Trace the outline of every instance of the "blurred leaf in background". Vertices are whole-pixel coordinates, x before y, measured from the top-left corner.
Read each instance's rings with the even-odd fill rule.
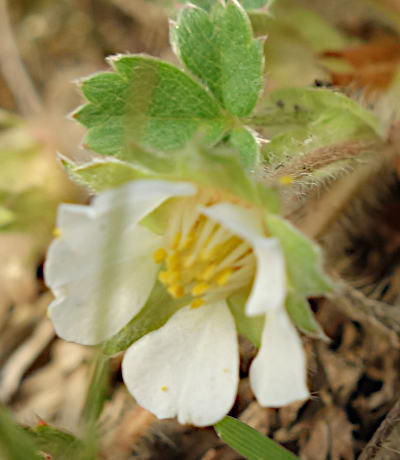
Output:
[[[3,294],[0,299],[0,310],[10,304],[32,299],[36,292],[36,267],[44,253],[52,234],[57,206],[62,201],[74,201],[77,197],[77,189],[69,182],[52,153],[43,143],[35,139],[27,123],[20,119],[5,112],[0,112],[0,254],[2,262],[0,270],[0,290]]]

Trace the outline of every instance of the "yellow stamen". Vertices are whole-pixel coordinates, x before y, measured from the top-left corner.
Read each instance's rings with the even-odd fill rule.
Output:
[[[188,256],[186,256],[183,261],[183,265],[186,269],[190,268],[194,265],[195,259],[190,255]]]
[[[200,298],[198,298],[194,300],[191,303],[191,308],[194,309],[198,308],[204,304],[204,300]]]
[[[170,271],[163,271],[159,273],[158,278],[164,285],[170,285],[179,281],[180,277],[180,272],[178,271],[174,271],[168,270]]]
[[[179,250],[186,250],[190,248],[193,244],[195,241],[195,232],[191,231],[187,236],[185,240],[181,242],[179,246]]]
[[[181,232],[177,232],[174,237],[171,245],[172,249],[176,249],[178,247],[181,236]]]
[[[168,292],[170,293],[173,298],[179,298],[183,297],[185,293],[182,285],[176,284],[177,285],[172,285],[168,288]]]
[[[177,269],[178,268],[180,264],[180,260],[179,253],[176,251],[171,254],[167,256],[167,265],[168,269],[173,270]]]
[[[227,283],[233,272],[233,269],[229,267],[224,269],[216,276],[216,278],[215,279],[218,286],[225,286]]]
[[[211,264],[207,266],[200,275],[200,280],[207,281],[209,281],[214,274],[216,269],[216,264]]]
[[[54,238],[58,238],[62,236],[61,235],[62,233],[60,228],[59,227],[55,227],[53,230],[53,236]]]
[[[166,259],[167,255],[167,253],[165,249],[163,248],[158,248],[153,254],[153,259],[156,264],[158,264],[162,262]]]
[[[204,282],[201,282],[197,284],[191,289],[191,292],[193,296],[197,296],[201,295],[205,292],[210,289],[210,285],[208,283]]]
[[[161,391],[166,392],[168,389],[168,387],[164,385],[164,386],[161,387]]]

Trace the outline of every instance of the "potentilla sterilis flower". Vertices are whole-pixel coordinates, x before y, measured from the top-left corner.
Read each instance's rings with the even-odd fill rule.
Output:
[[[50,247],[45,267],[45,279],[55,296],[50,308],[50,315],[58,335],[64,339],[90,345],[107,341],[144,308],[156,282],[161,284],[172,299],[188,301],[163,326],[143,336],[128,348],[122,362],[123,378],[129,390],[140,404],[161,418],[177,417],[180,422],[203,426],[211,425],[228,413],[235,400],[239,376],[239,355],[235,322],[226,301],[245,287],[250,289],[244,312],[247,316],[266,315],[260,350],[250,367],[250,384],[260,404],[275,407],[308,397],[305,358],[300,339],[285,309],[286,283],[284,257],[277,239],[268,237],[260,210],[255,206],[239,198],[212,188],[185,182],[173,182],[157,180],[138,180],[102,193],[89,206],[63,205],[59,208],[58,220],[59,236]],[[109,313],[100,328],[97,306],[99,293],[104,290],[104,279],[112,289],[108,294]],[[162,234],[151,230],[144,219],[164,206],[167,216]],[[109,235],[118,208],[123,208],[123,226],[118,235],[118,245],[113,245]]]

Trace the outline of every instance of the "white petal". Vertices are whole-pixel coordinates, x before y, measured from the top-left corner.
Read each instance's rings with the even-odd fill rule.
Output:
[[[57,218],[57,227],[61,230],[62,238],[77,250],[91,252],[93,247],[92,242],[93,222],[98,227],[96,232],[107,234],[114,231],[129,229],[169,198],[176,196],[186,196],[196,193],[196,189],[192,184],[183,182],[173,182],[153,180],[136,180],[128,183],[118,188],[108,190],[95,197],[90,206],[67,204],[60,205]]]
[[[49,311],[57,334],[66,340],[91,345],[108,339],[121,329],[143,306],[153,286],[158,268],[151,256],[152,252],[159,247],[161,237],[138,225],[125,233],[120,245],[126,251],[127,257],[118,256],[116,250],[114,257],[101,259],[101,247],[89,258],[85,259],[86,253],[80,254],[72,251],[69,245],[61,239],[54,242],[50,248],[45,268],[47,282],[52,288],[56,298],[50,306]]]
[[[225,203],[206,208],[202,208],[202,212],[214,220],[220,223],[245,240],[253,247],[257,262],[256,273],[251,292],[246,305],[246,314],[250,316],[257,315],[280,308],[283,303],[286,293],[286,281],[284,257],[278,240],[274,238],[267,238],[264,233],[260,217],[254,212],[239,206]]]
[[[126,206],[129,208],[129,222],[136,223],[146,215],[158,207],[167,199],[176,196],[187,196],[195,194],[197,190],[193,184],[184,182],[173,182],[158,180],[137,180],[128,183],[118,188],[107,190],[96,197],[93,201],[96,214],[100,215],[114,210],[117,206],[121,207]]]
[[[309,394],[306,383],[306,360],[301,341],[297,332],[283,308],[267,314],[262,339],[261,347],[250,368],[250,383],[257,400],[262,406],[271,407],[280,407],[295,401],[308,398]]]
[[[228,413],[234,402],[237,390],[239,357],[235,323],[224,301],[193,309],[186,307],[179,311],[161,328],[145,336],[130,347],[126,353],[122,365],[123,377],[128,388],[139,404],[151,411],[159,418],[170,418],[177,415],[179,423],[188,423],[198,426],[207,426],[215,423]]]
[[[286,281],[284,257],[278,240],[274,238],[257,238],[250,242],[253,246],[257,261],[256,273],[251,292],[246,304],[246,314],[250,316],[256,315],[275,310],[280,308],[284,301],[286,293]]]

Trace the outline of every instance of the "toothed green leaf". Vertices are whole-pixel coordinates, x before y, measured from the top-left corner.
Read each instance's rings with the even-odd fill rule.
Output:
[[[218,2],[214,5],[210,12],[192,5],[187,6],[182,10],[177,24],[171,29],[171,39],[177,53],[187,68],[202,81],[229,112],[239,117],[243,117],[249,114],[254,107],[262,88],[262,74],[263,60],[261,41],[253,38],[251,24],[245,11],[237,2],[230,0],[225,4]]]
[[[111,155],[134,162],[137,155],[137,150],[142,148],[155,149],[160,152],[171,152],[182,147],[191,137],[201,127],[208,142],[215,142],[223,133],[229,123],[215,99],[211,96],[195,81],[179,69],[167,63],[153,58],[141,56],[122,56],[111,60],[115,73],[107,72],[98,74],[82,81],[82,91],[89,103],[75,113],[75,118],[89,129],[84,141],[88,148],[103,155]]]
[[[253,170],[256,166],[260,156],[259,148],[253,133],[243,127],[238,128],[234,128],[230,131],[229,136],[229,142],[237,151],[242,164],[245,169],[249,171]]]

